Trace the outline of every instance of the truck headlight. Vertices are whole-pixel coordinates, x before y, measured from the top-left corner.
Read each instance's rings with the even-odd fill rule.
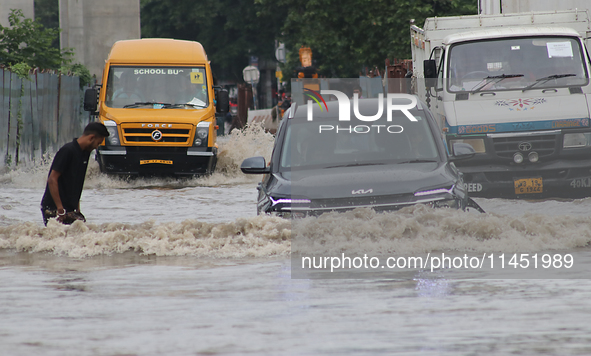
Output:
[[[485,153],[486,151],[485,146],[484,139],[454,139],[449,141],[452,148],[455,143],[463,143],[468,144],[473,147],[474,151],[477,153]]]
[[[109,138],[108,136],[105,143],[107,143],[111,145],[120,145],[120,141],[119,139],[117,125],[115,121],[109,120],[107,120],[102,123],[106,126],[106,127],[109,133]]]
[[[200,122],[197,126],[195,134],[194,142],[194,146],[207,146],[209,130],[210,123],[208,122]]]
[[[590,145],[591,139],[591,133],[568,133],[564,134],[563,141],[563,148],[570,148],[585,147]]]

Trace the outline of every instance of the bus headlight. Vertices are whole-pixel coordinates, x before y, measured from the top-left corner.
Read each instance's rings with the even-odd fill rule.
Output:
[[[196,133],[195,131],[194,145],[192,146],[207,146],[208,138],[210,123],[208,122],[201,122],[197,124]]]
[[[103,123],[107,129],[109,133],[109,135],[106,140],[105,144],[116,145],[120,145],[120,141],[116,122],[111,120],[105,120]]]

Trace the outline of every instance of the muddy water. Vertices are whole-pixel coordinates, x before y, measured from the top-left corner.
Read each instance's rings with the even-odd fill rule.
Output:
[[[242,176],[237,167],[243,158],[256,155],[269,156],[273,137],[254,130],[244,135],[235,135],[221,143],[220,171],[209,178],[179,181],[158,179],[118,180],[101,175],[95,163],[90,166],[81,205],[89,221],[67,227],[52,223],[43,228],[38,208],[49,165],[20,168],[0,176],[0,355],[254,355],[377,354],[425,355],[550,355],[591,354],[590,319],[591,284],[579,270],[576,280],[566,273],[562,279],[489,279],[492,275],[481,275],[482,279],[465,279],[445,269],[433,274],[417,270],[389,278],[345,280],[292,279],[290,274],[291,222],[273,217],[256,216],[255,206],[257,177]],[[494,199],[478,199],[487,215],[413,207],[390,215],[362,211],[303,220],[306,237],[316,243],[316,252],[332,252],[346,241],[361,241],[369,253],[479,252],[576,253],[579,264],[591,264],[591,240],[590,199],[577,200],[517,201]]]

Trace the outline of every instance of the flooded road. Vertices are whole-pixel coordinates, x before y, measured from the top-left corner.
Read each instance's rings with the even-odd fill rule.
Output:
[[[158,179],[118,180],[101,175],[96,164],[90,166],[81,205],[88,221],[67,227],[52,223],[43,228],[39,206],[49,166],[18,170],[0,175],[0,355],[315,355],[319,354],[482,355],[591,355],[591,283],[580,270],[575,279],[566,272],[563,279],[491,279],[494,275],[481,275],[481,279],[463,278],[446,269],[433,273],[417,270],[380,279],[291,279],[291,222],[274,217],[256,216],[256,186],[260,176],[251,177],[240,174],[238,165],[246,156],[269,155],[273,138],[259,132],[233,137],[221,142],[220,171],[209,178],[179,181]],[[326,242],[321,246],[329,251],[332,242],[345,238],[371,241],[372,251],[384,253],[466,252],[495,253],[501,251],[576,254],[576,263],[590,264],[591,199],[532,201],[476,199],[488,214],[480,214],[413,208],[387,215],[368,212],[306,220],[311,235]]]

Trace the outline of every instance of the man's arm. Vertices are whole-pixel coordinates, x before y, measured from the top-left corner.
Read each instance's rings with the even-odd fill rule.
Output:
[[[58,179],[61,175],[61,173],[55,170],[51,170],[50,174],[48,178],[48,185],[51,196],[53,200],[56,205],[58,214],[64,214],[65,210],[63,207],[60,196],[58,183]]]

